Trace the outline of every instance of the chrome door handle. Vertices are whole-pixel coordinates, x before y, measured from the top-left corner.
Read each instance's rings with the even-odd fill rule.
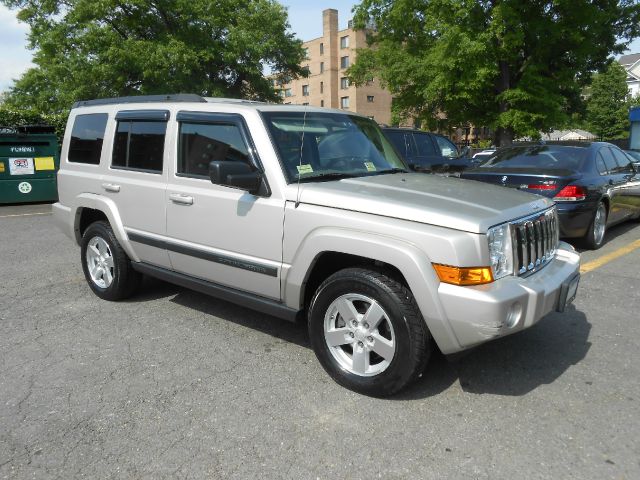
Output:
[[[171,201],[177,204],[186,205],[192,205],[193,203],[193,197],[191,196],[181,194],[173,193],[168,195]]]
[[[103,183],[102,186],[103,189],[110,192],[114,192],[116,193],[120,191],[120,185],[113,184],[109,183]]]

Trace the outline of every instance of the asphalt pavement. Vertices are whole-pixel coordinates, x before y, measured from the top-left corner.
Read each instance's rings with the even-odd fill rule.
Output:
[[[105,478],[264,479],[409,479],[640,479],[640,249],[633,250],[583,274],[575,304],[564,314],[550,314],[530,330],[481,346],[453,363],[436,356],[418,383],[398,396],[382,400],[359,395],[334,384],[315,360],[303,324],[292,324],[159,281],[146,280],[139,294],[127,302],[104,302],[92,294],[82,275],[79,248],[54,227],[49,205],[0,207],[0,478],[39,479]],[[602,250],[583,253],[583,264],[613,253],[640,239],[640,223],[613,228]]]

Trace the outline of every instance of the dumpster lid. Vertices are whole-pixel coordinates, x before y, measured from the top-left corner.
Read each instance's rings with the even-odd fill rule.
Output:
[[[0,135],[17,135],[40,134],[55,134],[55,129],[53,126],[41,124],[37,124],[35,125],[7,126],[0,126]]]

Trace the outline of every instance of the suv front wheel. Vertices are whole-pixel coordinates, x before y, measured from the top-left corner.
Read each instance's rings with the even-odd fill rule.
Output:
[[[120,300],[131,296],[141,279],[141,275],[132,268],[130,260],[119,243],[108,223],[103,221],[98,221],[91,224],[83,234],[81,245],[81,256],[84,275],[90,287],[97,296],[106,300]]]
[[[376,396],[387,396],[395,393],[413,381],[423,371],[430,354],[429,332],[410,290],[399,282],[381,272],[360,268],[349,268],[337,272],[324,281],[315,293],[309,309],[309,336],[315,352],[321,364],[337,383],[360,393]]]

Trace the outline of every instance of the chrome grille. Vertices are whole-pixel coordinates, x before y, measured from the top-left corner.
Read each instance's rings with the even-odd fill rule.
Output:
[[[556,208],[552,207],[544,212],[520,219],[511,223],[512,242],[514,250],[514,254],[515,274],[521,276],[527,275],[541,268],[555,256],[559,238],[558,218]]]

